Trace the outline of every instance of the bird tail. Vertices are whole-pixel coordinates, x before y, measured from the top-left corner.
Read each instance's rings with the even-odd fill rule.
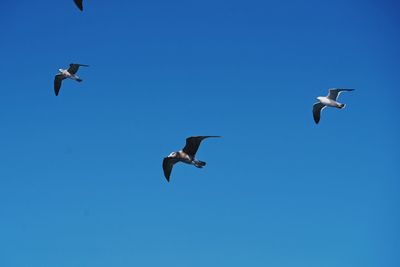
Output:
[[[80,82],[84,81],[82,79],[78,78],[77,77],[76,81]]]
[[[345,108],[346,104],[339,104],[338,108],[341,109]]]
[[[195,166],[199,168],[201,168],[205,166],[206,164],[206,162],[196,160],[195,162]]]

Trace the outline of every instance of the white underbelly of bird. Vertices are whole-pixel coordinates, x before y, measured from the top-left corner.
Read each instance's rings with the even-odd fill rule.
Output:
[[[326,97],[320,97],[318,98],[321,103],[327,106],[339,108],[343,108],[344,106],[344,105],[338,102],[333,100]]]

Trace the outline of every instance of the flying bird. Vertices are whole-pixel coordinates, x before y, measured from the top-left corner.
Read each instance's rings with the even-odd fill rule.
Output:
[[[172,152],[169,156],[163,159],[163,169],[166,180],[169,182],[172,169],[174,164],[180,162],[193,165],[198,168],[203,168],[206,164],[206,162],[200,161],[195,158],[196,153],[202,141],[207,138],[217,138],[222,136],[195,136],[186,138],[186,143],[185,147],[181,150],[176,152]]]
[[[82,11],[83,11],[83,0],[74,0],[75,3],[78,8]]]
[[[329,93],[326,97],[320,96],[316,98],[319,102],[315,103],[313,106],[313,117],[316,124],[318,124],[320,120],[320,115],[322,110],[326,107],[333,107],[341,109],[345,108],[345,104],[342,104],[336,101],[341,92],[349,91],[353,91],[356,89],[335,88],[331,88],[333,89],[329,89]]]
[[[70,79],[75,80],[79,82],[82,82],[82,78],[81,80],[76,74],[80,66],[88,67],[88,65],[81,64],[77,64],[71,63],[69,68],[67,69],[69,70],[59,69],[59,72],[56,76],[55,74],[54,83],[54,91],[56,96],[58,96],[62,84],[62,80],[69,78]]]

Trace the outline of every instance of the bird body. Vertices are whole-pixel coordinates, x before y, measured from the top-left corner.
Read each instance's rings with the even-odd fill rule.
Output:
[[[196,166],[196,167],[201,168],[205,165],[205,163],[197,160],[195,159],[194,155],[190,155],[186,153],[182,150],[176,152],[172,152],[167,158],[172,158],[184,163]]]
[[[78,78],[80,77],[75,74],[72,74],[67,71],[69,70],[59,69],[59,74],[63,76],[64,79],[68,79],[67,78],[78,81],[82,81],[82,79]]]
[[[320,100],[318,101],[326,106],[339,108],[343,108],[345,105],[338,102],[332,99],[327,98],[329,97],[325,97],[319,96],[321,97],[317,97],[317,100]]]
[[[177,159],[182,162],[188,164],[192,164],[194,157],[191,156],[181,150],[180,151],[174,152],[171,153],[168,157],[168,158],[172,158]]]
[[[76,74],[80,66],[88,67],[88,65],[81,64],[77,64],[71,63],[69,68],[68,69],[68,70],[63,69],[59,69],[59,73],[55,76],[54,81],[54,92],[57,97],[61,88],[62,81],[65,79],[70,79],[74,80],[78,82],[82,82],[83,80],[78,76]]]
[[[186,139],[186,144],[183,149],[179,151],[173,152],[167,157],[163,158],[163,168],[164,174],[168,182],[169,182],[171,172],[174,164],[180,162],[188,164],[193,165],[198,168],[203,168],[206,164],[206,162],[200,161],[195,158],[195,154],[196,154],[202,140],[212,137],[221,137],[219,136],[193,136],[195,137],[190,137]]]
[[[318,102],[313,105],[313,117],[316,124],[318,124],[320,120],[320,115],[322,110],[327,107],[333,107],[337,108],[342,109],[346,106],[344,104],[337,102],[337,99],[341,92],[348,91],[354,91],[354,89],[336,88],[331,88],[333,89],[329,89],[329,94],[326,96],[321,96],[317,97]]]

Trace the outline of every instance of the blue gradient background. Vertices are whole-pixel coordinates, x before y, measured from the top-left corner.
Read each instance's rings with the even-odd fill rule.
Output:
[[[48,267],[203,266],[345,267],[400,266],[399,108],[396,101],[400,94],[400,5],[394,1],[356,1],[346,0],[324,1],[254,1],[189,0],[171,1],[151,0],[85,1],[85,11],[81,13],[70,0],[56,1],[2,0],[0,4],[0,78],[0,267]],[[224,135],[222,139],[205,140],[197,157],[207,162],[206,168],[200,170],[188,165],[176,165],[169,185],[163,176],[161,165],[162,158],[183,146],[186,137],[192,135]],[[314,124],[311,111],[316,96],[326,95],[328,87],[357,88],[354,92],[342,94],[340,100],[348,105],[345,110],[325,109],[319,126]],[[78,73],[85,82],[65,81],[59,97],[53,96],[53,78],[59,68],[66,68],[70,62],[90,64]]]

